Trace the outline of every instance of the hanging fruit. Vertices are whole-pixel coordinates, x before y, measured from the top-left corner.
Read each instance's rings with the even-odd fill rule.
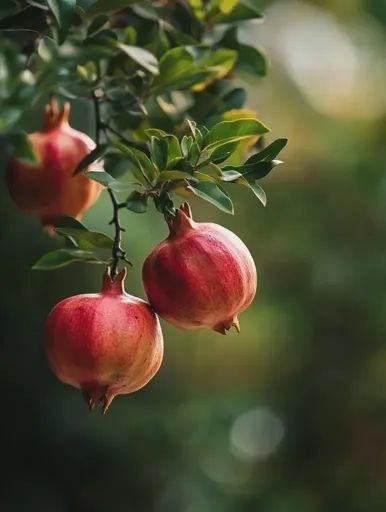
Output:
[[[163,356],[163,337],[158,318],[147,302],[124,292],[124,280],[126,276],[126,268],[112,280],[108,269],[104,274],[102,291],[97,294],[85,294],[73,296],[62,301],[53,308],[48,317],[45,333],[45,344],[47,356],[54,373],[61,381],[80,389],[90,410],[101,402],[103,415],[116,395],[128,394],[140,389],[152,379],[160,367]]]
[[[250,252],[245,245],[234,233],[219,225],[212,223],[197,223],[192,220],[190,207],[186,203],[178,209],[174,218],[169,218],[170,233],[167,239],[160,243],[146,259],[143,268],[143,281],[150,303],[158,314],[173,325],[182,329],[193,330],[207,327],[223,334],[233,326],[239,331],[238,314],[250,305],[255,295],[257,286],[256,268]]]
[[[91,207],[98,198],[103,188],[101,184],[84,176],[84,172],[73,176],[76,167],[95,147],[94,141],[85,134],[72,128],[68,122],[70,111],[70,103],[65,103],[62,110],[58,110],[57,102],[54,98],[45,108],[44,113],[42,130],[29,134],[28,138],[34,152],[36,163],[32,164],[11,157],[7,167],[7,180],[10,193],[17,206],[26,212],[39,217],[43,225],[50,233],[57,218],[63,215],[71,216],[79,220],[87,209]],[[89,168],[83,171],[100,170],[99,164],[94,164]]]

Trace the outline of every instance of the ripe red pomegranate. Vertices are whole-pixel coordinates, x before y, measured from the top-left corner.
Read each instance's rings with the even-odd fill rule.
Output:
[[[91,411],[97,403],[102,402],[103,415],[116,395],[131,393],[141,388],[151,380],[160,367],[163,356],[163,337],[158,319],[148,303],[124,292],[125,268],[113,281],[108,269],[104,275],[102,292],[98,294],[86,294],[73,296],[58,303],[49,314],[45,332],[45,346],[48,359],[55,375],[63,382],[81,389],[85,400]]]
[[[143,268],[143,282],[150,303],[158,314],[174,325],[183,329],[192,330],[208,327],[223,334],[233,326],[239,331],[238,314],[249,306],[255,296],[257,285],[256,269],[249,250],[237,236],[223,227],[213,223],[197,223],[192,220],[189,205],[186,203],[177,210],[175,218],[168,220],[170,232],[168,238],[159,244],[145,260]]]
[[[98,164],[93,164],[75,177],[73,174],[74,170],[81,160],[95,148],[95,142],[85,134],[71,128],[68,122],[70,107],[69,103],[65,103],[62,111],[58,111],[57,101],[54,99],[45,107],[43,119],[43,130],[28,135],[35,153],[37,163],[32,165],[13,158],[8,162],[7,171],[8,188],[15,203],[23,210],[40,218],[43,225],[51,232],[56,219],[63,214],[80,219],[85,211],[97,200],[103,188],[100,184],[82,175],[85,170],[101,170]]]

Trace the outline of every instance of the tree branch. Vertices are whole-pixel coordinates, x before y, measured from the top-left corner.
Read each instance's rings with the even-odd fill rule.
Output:
[[[122,234],[125,230],[120,223],[119,211],[122,206],[118,201],[113,191],[110,187],[106,187],[111,199],[113,207],[113,218],[110,223],[114,225],[115,229],[115,234],[112,252],[112,262],[110,272],[111,279],[114,280],[118,272],[119,259],[127,263],[132,267],[132,263],[126,258],[126,253],[122,247]],[[104,124],[101,119],[100,108],[100,99],[95,90],[92,93],[92,98],[94,106],[95,122],[95,142],[98,147],[100,144],[101,132],[105,125]]]

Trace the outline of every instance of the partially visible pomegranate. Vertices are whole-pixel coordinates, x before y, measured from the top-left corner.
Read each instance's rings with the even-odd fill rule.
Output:
[[[136,297],[126,294],[124,290],[125,269],[112,281],[108,269],[103,278],[103,287],[101,293],[77,295],[61,301],[53,308],[48,317],[45,333],[45,345],[47,356],[54,373],[63,382],[81,389],[85,400],[91,410],[101,401],[103,415],[116,395],[132,393],[147,384],[159,369],[163,356],[163,337],[158,319],[148,303]]]
[[[168,238],[159,244],[145,260],[143,268],[143,282],[150,303],[158,314],[174,325],[183,329],[192,330],[208,327],[223,334],[233,326],[239,331],[238,314],[249,306],[255,296],[257,285],[256,269],[251,255],[244,243],[234,234],[222,226],[212,223],[197,223],[192,220],[189,205],[186,203],[176,211],[176,217],[168,220],[170,231]]]
[[[9,191],[16,204],[23,210],[40,218],[43,225],[51,232],[56,219],[62,215],[66,215],[80,219],[85,211],[97,200],[103,188],[100,184],[83,175],[85,170],[100,170],[99,164],[93,164],[76,176],[72,175],[78,163],[96,147],[93,140],[85,134],[71,128],[68,122],[70,107],[69,103],[65,103],[62,111],[58,111],[57,101],[53,99],[45,108],[43,120],[43,129],[28,136],[34,150],[37,162],[34,166],[11,157],[7,167],[7,178]]]

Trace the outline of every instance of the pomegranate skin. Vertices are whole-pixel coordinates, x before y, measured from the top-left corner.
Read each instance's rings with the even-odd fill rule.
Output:
[[[233,326],[239,331],[238,314],[249,306],[255,295],[257,287],[257,278],[255,265],[249,250],[237,236],[225,228],[213,223],[197,223],[192,220],[189,206],[186,202],[176,213],[176,217],[169,221],[170,234],[167,239],[160,243],[145,260],[143,267],[143,282],[150,303],[156,312],[167,321],[177,327],[188,330],[195,330],[207,327],[224,334]]]
[[[58,217],[65,215],[80,219],[85,211],[94,204],[103,189],[102,185],[84,176],[84,171],[101,170],[98,164],[93,164],[74,177],[74,171],[79,162],[95,148],[95,142],[85,134],[71,128],[68,122],[70,106],[67,102],[59,113],[56,101],[52,100],[45,108],[42,130],[28,135],[36,157],[37,164],[29,164],[11,157],[7,167],[7,181],[10,194],[17,206],[24,211],[40,218],[44,227],[52,233],[52,227]]]
[[[147,302],[125,293],[124,289],[125,269],[112,282],[108,271],[104,274],[102,293],[77,295],[66,299],[58,303],[49,314],[46,325],[44,342],[47,356],[54,374],[63,382],[80,389],[90,410],[98,403],[102,402],[102,412],[105,413],[115,396],[135,392],[147,384],[157,372],[161,364],[163,356],[163,337],[158,318]]]

